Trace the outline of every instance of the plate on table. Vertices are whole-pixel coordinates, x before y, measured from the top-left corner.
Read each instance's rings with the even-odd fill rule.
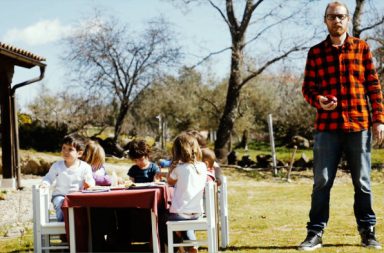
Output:
[[[110,190],[109,187],[97,186],[95,186],[81,191],[84,193],[91,193],[106,192]]]
[[[146,183],[134,183],[129,187],[131,188],[135,188],[148,187],[152,187],[156,186],[156,183],[154,182],[150,182]]]
[[[125,190],[127,187],[124,185],[118,185],[116,186],[110,186],[109,189],[112,190]]]
[[[110,190],[108,189],[86,189],[88,190],[83,190],[80,192],[85,193],[96,193],[103,192],[107,192]]]

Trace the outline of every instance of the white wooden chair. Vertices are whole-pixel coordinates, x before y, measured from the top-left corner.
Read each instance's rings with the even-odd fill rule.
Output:
[[[206,217],[202,217],[196,220],[174,221],[168,221],[167,224],[168,246],[168,253],[174,253],[174,247],[198,246],[203,245],[208,246],[208,253],[218,253],[217,230],[215,218],[215,205],[214,186],[214,182],[208,182],[205,187],[205,213]],[[198,230],[207,231],[207,240],[197,240],[193,241],[189,240],[185,240],[180,243],[174,243],[173,239],[173,232],[178,231],[185,231],[188,230]]]
[[[229,228],[228,211],[228,207],[227,186],[227,178],[223,175],[221,179],[222,184],[219,187],[219,195],[220,215],[220,233],[221,231],[220,239],[221,237],[220,244],[221,248],[227,248],[229,244]]]
[[[51,250],[65,249],[69,249],[68,243],[62,244],[64,243],[51,243],[50,235],[57,235],[66,234],[64,222],[50,221],[49,216],[49,208],[50,202],[49,195],[49,188],[40,189],[38,185],[33,185],[32,190],[33,211],[33,215],[34,245],[34,252],[41,253],[44,249],[47,253],[51,248]]]

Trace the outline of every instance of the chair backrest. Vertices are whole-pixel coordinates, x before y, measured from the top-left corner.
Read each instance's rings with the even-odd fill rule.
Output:
[[[215,215],[215,208],[214,183],[210,181],[206,183],[205,190],[205,212],[207,219],[208,225],[210,228],[214,228],[216,226]]]
[[[228,198],[227,193],[228,195],[227,188],[227,178],[223,175],[221,179],[222,184],[220,186],[220,194],[219,198],[220,202],[220,213],[221,233],[221,246],[222,248],[226,248],[229,244],[229,221],[228,216],[229,218],[228,211]]]
[[[33,185],[32,189],[33,193],[33,213],[34,225],[40,226],[45,224],[49,222],[49,207],[50,203],[49,196],[49,188],[41,188],[40,189],[38,185]]]

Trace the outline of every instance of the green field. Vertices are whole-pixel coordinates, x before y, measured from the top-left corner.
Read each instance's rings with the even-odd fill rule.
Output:
[[[312,184],[312,176],[310,171],[293,172],[291,183],[286,182],[283,177],[272,177],[270,172],[245,171],[232,168],[224,168],[223,173],[228,177],[229,187],[230,245],[224,252],[297,252],[296,248],[306,235],[305,227],[308,217]],[[330,221],[324,236],[324,247],[316,252],[372,252],[360,247],[360,239],[356,229],[352,207],[353,203],[353,190],[349,174],[339,172],[332,193],[331,204]],[[384,214],[384,204],[383,199],[384,185],[383,172],[373,171],[374,210],[376,211],[378,223],[377,227],[378,239],[383,242],[384,234],[383,218]],[[0,239],[0,252],[16,252],[33,250],[32,232],[28,231],[22,238]]]

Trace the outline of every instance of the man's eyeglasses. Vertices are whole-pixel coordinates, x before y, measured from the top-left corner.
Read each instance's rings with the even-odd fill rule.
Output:
[[[337,17],[340,20],[345,20],[348,16],[348,14],[327,14],[326,17],[326,19],[331,21],[336,20]]]

